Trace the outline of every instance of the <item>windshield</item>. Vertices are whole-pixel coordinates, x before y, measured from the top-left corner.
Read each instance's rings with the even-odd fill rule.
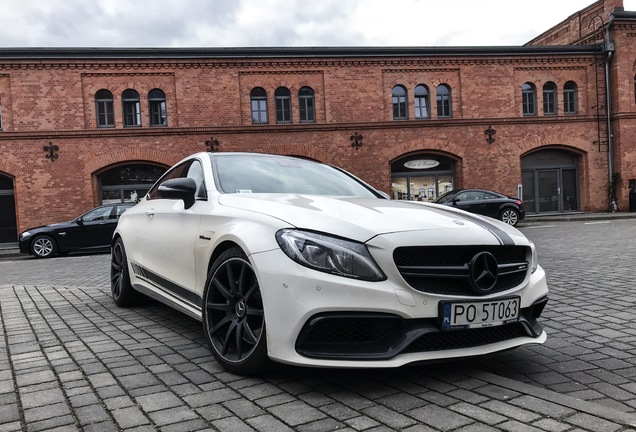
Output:
[[[220,191],[227,193],[283,193],[346,196],[376,198],[380,196],[361,181],[346,173],[327,165],[302,159],[279,156],[252,154],[239,154],[235,155],[216,155],[212,157]]]
[[[457,193],[457,191],[449,191],[451,192],[447,192],[442,195],[432,202],[439,203],[443,203],[452,200],[453,198]]]

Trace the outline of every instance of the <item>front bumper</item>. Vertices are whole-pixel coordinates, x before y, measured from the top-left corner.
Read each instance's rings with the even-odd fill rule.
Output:
[[[322,367],[396,367],[415,362],[455,358],[486,354],[533,343],[543,343],[547,337],[537,320],[547,300],[548,290],[543,269],[539,267],[519,287],[482,298],[490,300],[517,294],[521,299],[521,318],[517,323],[478,329],[450,330],[441,331],[438,325],[439,301],[466,300],[466,297],[424,293],[411,288],[403,279],[389,276],[388,280],[380,282],[368,282],[322,273],[297,265],[278,249],[250,256],[255,266],[263,295],[267,332],[268,354],[275,361],[289,364]]]

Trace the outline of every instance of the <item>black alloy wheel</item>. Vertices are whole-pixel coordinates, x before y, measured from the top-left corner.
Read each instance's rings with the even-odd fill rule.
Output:
[[[519,214],[515,209],[511,208],[506,208],[501,212],[500,219],[504,222],[512,226],[516,226],[519,220]]]
[[[132,305],[138,300],[138,294],[131,285],[129,272],[127,258],[122,239],[118,238],[112,248],[111,255],[111,291],[114,302],[119,306],[123,307]]]
[[[267,353],[264,310],[262,296],[255,272],[244,253],[238,248],[233,248],[222,253],[212,266],[208,275],[203,302],[203,330],[207,341],[216,360],[228,371],[243,375],[248,375],[264,371],[271,366]]]
[[[54,240],[49,236],[45,235],[41,235],[34,238],[31,244],[31,249],[34,256],[38,258],[49,258],[55,256],[57,253],[57,246]]]

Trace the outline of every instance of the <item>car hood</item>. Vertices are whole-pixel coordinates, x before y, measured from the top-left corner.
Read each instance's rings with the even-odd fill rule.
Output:
[[[31,231],[47,230],[60,228],[64,228],[72,224],[73,220],[71,221],[56,223],[34,227],[29,228],[25,231],[33,232]]]
[[[466,243],[495,244],[499,243],[520,244],[528,244],[524,236],[515,228],[494,219],[481,217],[464,211],[442,206],[426,203],[368,198],[356,198],[290,194],[224,194],[219,197],[219,203],[224,206],[265,214],[283,221],[297,228],[324,232],[363,242],[382,234],[422,231],[453,232]]]

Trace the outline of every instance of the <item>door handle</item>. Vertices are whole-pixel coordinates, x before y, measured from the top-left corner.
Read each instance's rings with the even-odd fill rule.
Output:
[[[149,210],[145,212],[146,216],[151,217],[155,215],[154,210]]]

